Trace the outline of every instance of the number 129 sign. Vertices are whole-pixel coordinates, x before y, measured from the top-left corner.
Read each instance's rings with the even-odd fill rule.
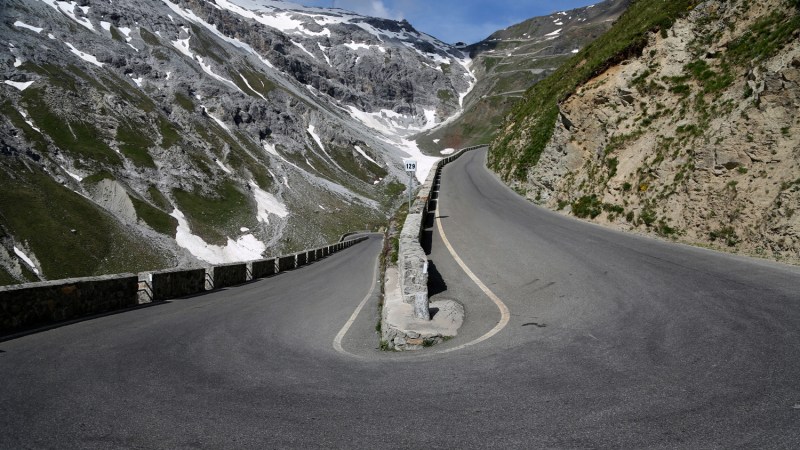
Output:
[[[408,172],[415,172],[417,168],[417,163],[415,160],[409,159],[403,159],[403,162],[405,166],[405,171]]]

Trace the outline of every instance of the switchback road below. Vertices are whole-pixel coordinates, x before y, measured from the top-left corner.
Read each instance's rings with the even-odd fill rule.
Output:
[[[371,291],[382,241],[379,235],[311,265],[267,279],[203,295],[76,323],[0,343],[0,448],[291,448],[684,447],[798,447],[800,436],[800,269],[611,231],[535,207],[504,186],[485,167],[485,150],[470,152],[444,168],[437,215],[451,247],[471,272],[509,308],[509,322],[488,339],[460,348],[486,334],[502,320],[498,308],[456,262],[434,225],[429,231],[432,299],[451,298],[464,303],[467,316],[457,338],[418,353],[380,352],[375,331],[379,287]],[[340,332],[363,301],[364,305],[344,334]],[[342,352],[333,348],[338,334]]]

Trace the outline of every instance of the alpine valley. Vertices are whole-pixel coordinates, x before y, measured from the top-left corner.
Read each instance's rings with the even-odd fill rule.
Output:
[[[475,82],[467,54],[416,30],[408,23],[361,16],[336,9],[315,9],[278,1],[222,0],[104,1],[4,0],[0,33],[2,83],[0,87],[0,241],[0,284],[180,266],[249,260],[331,242],[347,231],[380,227],[401,199],[406,180],[400,164],[404,156],[418,159],[423,180],[435,158],[421,154],[411,137],[456,115]]]

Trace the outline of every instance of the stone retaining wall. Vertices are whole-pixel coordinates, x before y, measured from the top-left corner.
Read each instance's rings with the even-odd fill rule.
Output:
[[[219,289],[225,287],[246,283],[247,279],[247,263],[234,263],[214,266],[209,269],[212,273],[211,277],[213,281],[213,289]]]
[[[181,297],[200,293],[206,291],[206,269],[200,267],[199,269],[177,270],[169,270],[154,272],[149,275],[149,283],[152,294],[152,301],[162,301],[167,299]]]
[[[138,302],[137,294],[139,282],[138,276],[134,274],[119,274],[105,276],[30,283],[23,285],[0,287],[0,334],[9,334],[62,321],[67,321],[91,315],[99,314],[136,306]]]
[[[421,240],[429,210],[435,210],[435,199],[430,198],[433,188],[442,168],[468,151],[484,147],[487,145],[480,145],[463,149],[456,153],[438,161],[429,173],[425,181],[421,186],[414,201],[411,206],[399,237],[398,266],[400,273],[400,286],[403,302],[411,304],[419,303],[417,294],[421,294],[423,305],[417,305],[414,309],[417,318],[429,320],[430,316],[427,308],[428,290],[427,286],[428,276],[427,270],[428,264],[427,256],[421,246]]]
[[[276,261],[275,257],[270,259],[254,261],[252,263],[252,279],[258,279],[273,275],[276,273]]]

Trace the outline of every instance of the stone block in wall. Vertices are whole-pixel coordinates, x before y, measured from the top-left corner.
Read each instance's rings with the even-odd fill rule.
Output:
[[[294,255],[288,255],[290,256],[285,256],[278,258],[278,270],[281,272],[294,269],[296,260]]]
[[[211,277],[213,281],[213,285],[214,289],[219,289],[224,287],[236,285],[245,283],[247,280],[247,267],[246,263],[235,263],[233,264],[229,264],[213,266],[211,269]]]
[[[316,250],[310,250],[306,252],[307,263],[311,263],[317,260],[316,254]]]
[[[161,301],[172,298],[176,298],[200,293],[206,290],[206,268],[198,268],[200,269],[178,270],[169,270],[154,272],[151,275],[150,286],[151,288],[153,301]]]
[[[269,276],[276,274],[276,261],[273,257],[272,259],[260,260],[252,262],[252,275],[253,279],[263,278]]]
[[[138,305],[138,293],[139,280],[136,274],[119,274],[106,276],[81,278],[31,283],[20,285],[0,287],[0,335],[5,335],[55,323],[113,311]]]
[[[296,267],[300,267],[306,265],[308,262],[307,258],[307,254],[306,252],[296,253]]]

